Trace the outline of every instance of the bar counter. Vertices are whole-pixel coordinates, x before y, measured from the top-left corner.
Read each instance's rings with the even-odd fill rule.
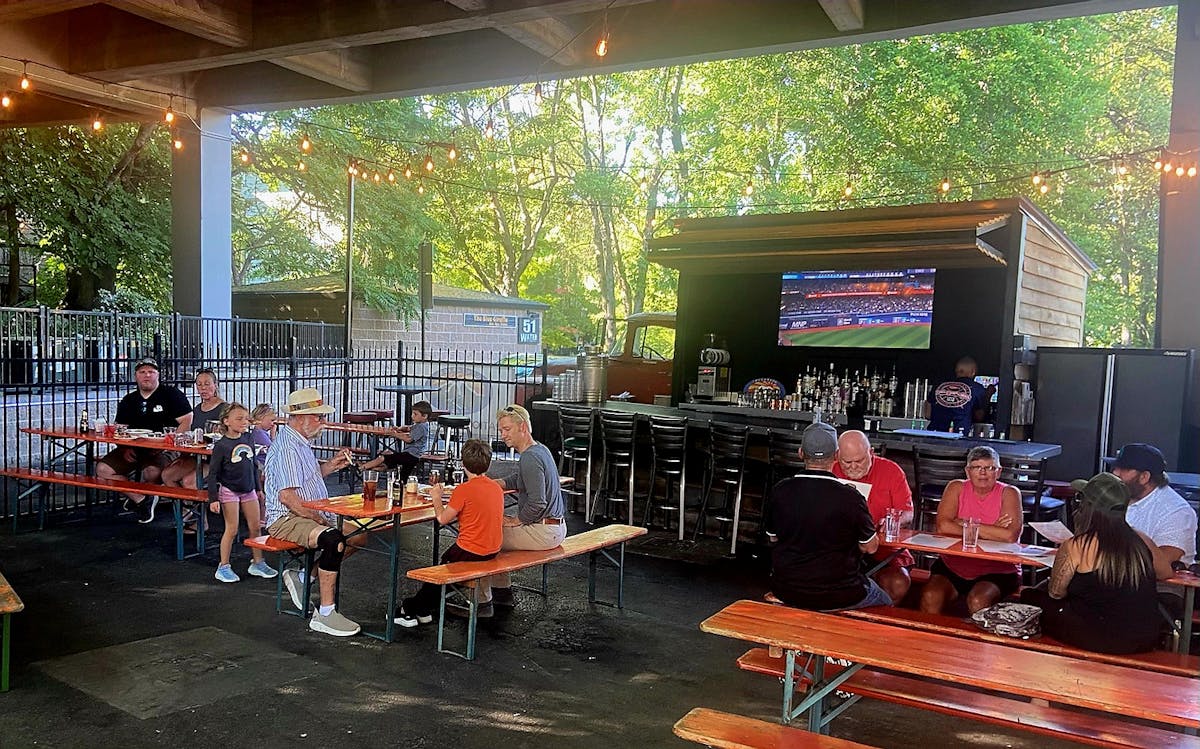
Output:
[[[694,403],[673,407],[615,401],[607,401],[599,406],[580,403],[563,403],[568,406],[630,413],[688,418],[690,425],[704,427],[713,422],[750,426],[753,434],[764,435],[771,429],[801,431],[811,422],[811,415],[802,412],[781,410],[776,411],[706,403]],[[869,434],[872,443],[885,445],[890,450],[911,452],[915,446],[960,448],[965,452],[975,446],[984,445],[992,447],[1001,457],[1019,460],[1040,460],[1061,454],[1061,445],[1021,441],[953,436],[948,434],[944,437],[925,434],[905,434],[892,431],[874,431]],[[556,412],[560,404],[552,399],[533,403],[533,410]],[[904,422],[891,417],[886,423]]]

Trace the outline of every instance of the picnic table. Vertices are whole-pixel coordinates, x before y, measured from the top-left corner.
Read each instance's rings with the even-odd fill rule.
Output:
[[[854,702],[854,698],[830,710],[828,696],[866,666],[931,679],[957,687],[967,686],[1020,698],[1037,698],[1122,717],[1152,721],[1176,727],[1194,729],[1200,727],[1200,694],[1193,679],[1104,663],[1085,661],[1050,653],[1017,648],[823,613],[744,600],[729,605],[700,624],[702,631],[783,650],[785,660],[782,713],[785,724],[807,713],[809,731],[825,733],[829,722]],[[808,674],[812,684],[799,704],[793,704],[797,677]],[[852,663],[839,671],[826,670],[831,657]],[[808,654],[808,668],[803,667],[803,654]],[[924,708],[938,710],[932,702]]]

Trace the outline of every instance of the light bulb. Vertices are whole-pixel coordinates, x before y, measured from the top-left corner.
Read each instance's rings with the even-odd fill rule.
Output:
[[[396,180],[395,172],[389,169],[387,173],[386,178],[389,183],[394,183]]]
[[[426,159],[424,162],[424,169],[429,172],[433,171],[435,166],[431,156],[427,155]]]
[[[1197,165],[1193,165],[1188,168],[1186,173],[1188,177],[1195,177],[1197,174]]]
[[[1153,164],[1153,168],[1157,171],[1161,171],[1163,168],[1163,163],[1160,159],[1156,159]]]
[[[173,141],[173,147],[177,150],[182,150],[184,144],[182,140],[176,137]]]
[[[940,188],[941,192],[946,193],[951,189],[951,183],[948,177],[944,177],[940,184]]]
[[[1173,167],[1172,162],[1168,161],[1163,163],[1163,171],[1166,173],[1173,171]]]
[[[0,98],[0,104],[3,108],[7,108],[11,107],[12,103],[12,99],[10,95],[6,91]]]
[[[1182,177],[1185,173],[1185,169],[1182,165],[1175,168],[1175,175],[1178,177]]]
[[[101,131],[103,127],[103,120],[99,117],[95,117],[92,122],[92,129],[97,132]]]
[[[843,194],[847,198],[851,196],[853,192],[853,188],[852,183],[848,181],[845,186],[843,190]]]
[[[754,191],[754,186],[752,181],[748,181],[745,186],[743,191],[745,196],[751,196]]]
[[[567,222],[571,222],[573,218],[573,213],[570,211],[568,211],[565,216],[565,221]]]
[[[1049,190],[1049,184],[1044,182],[1040,185],[1039,190],[1041,194],[1046,194]]]
[[[249,152],[245,151],[242,151],[239,157],[242,163],[249,164],[251,160],[251,156]]]
[[[23,74],[19,84],[22,91],[27,92],[31,90],[32,86],[31,82],[27,75]]]
[[[1124,162],[1120,162],[1117,167],[1117,173],[1122,176],[1128,174],[1128,166]]]
[[[372,180],[376,183],[380,183],[380,182],[382,178],[379,172],[377,171],[375,172],[374,172],[372,176]]]
[[[608,35],[606,34],[601,36],[596,45],[595,50],[595,54],[599,57],[605,57],[608,52]]]
[[[303,136],[300,144],[300,148],[302,152],[307,153],[311,150],[312,144],[309,138],[305,135]]]
[[[423,185],[424,184],[419,184],[417,190],[418,194],[424,195],[423,194],[425,193],[425,189]]]
[[[534,99],[537,104],[541,104],[543,101],[543,91],[542,84],[539,82],[535,84],[534,91]]]
[[[483,131],[483,135],[485,139],[492,140],[495,136],[495,129],[494,122],[490,117],[485,126]]]
[[[411,167],[407,166],[406,167],[403,174],[406,179],[411,179],[412,173]]]
[[[1039,173],[1034,173],[1031,180],[1033,185],[1040,185],[1043,179],[1042,175]]]
[[[458,154],[456,149],[452,144],[448,150],[447,154],[447,158],[452,161],[456,159]]]
[[[353,175],[357,175],[357,167],[354,162],[350,162],[348,169],[348,174]]]
[[[306,171],[306,163],[302,160],[300,160],[297,165],[297,169],[302,172]]]

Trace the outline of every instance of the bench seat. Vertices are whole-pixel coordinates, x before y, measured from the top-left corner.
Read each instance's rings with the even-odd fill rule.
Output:
[[[479,603],[477,599],[479,586],[471,586],[470,594],[462,594],[468,609],[468,621],[465,652],[459,652],[444,647],[447,595],[451,586],[498,574],[515,572],[538,566],[542,566],[542,581],[539,593],[543,596],[548,596],[548,564],[585,553],[589,555],[589,603],[596,603],[596,570],[601,557],[617,570],[617,590],[616,607],[623,608],[624,556],[624,543],[649,532],[643,527],[613,524],[566,537],[560,546],[547,550],[515,550],[501,552],[492,559],[483,561],[455,562],[410,570],[406,575],[411,579],[441,587],[438,623],[438,652],[450,653],[472,661],[475,656],[475,644]],[[614,546],[618,547],[617,558],[610,556],[606,550]]]
[[[839,690],[869,698],[1042,734],[1102,747],[1154,747],[1158,749],[1200,749],[1200,738],[1169,730],[1139,724],[1100,714],[1037,704],[864,667],[840,685]],[[786,671],[785,658],[771,656],[767,648],[754,648],[737,659],[739,669],[784,678]],[[835,664],[826,664],[826,676],[841,669]]]
[[[951,616],[925,613],[921,611],[896,607],[873,607],[863,609],[842,611],[838,614],[850,618],[906,627],[912,629],[939,633],[1066,656],[1084,660],[1107,663],[1186,677],[1200,677],[1200,657],[1165,651],[1118,655],[1093,652],[1072,646],[1043,635],[1026,640],[1009,637],[984,630],[970,621]]]
[[[839,738],[818,734],[783,724],[769,722],[705,708],[695,708],[674,724],[673,730],[676,735],[686,740],[721,749],[867,749],[867,745]]]
[[[0,628],[2,632],[0,636],[0,692],[7,692],[9,688],[10,650],[10,640],[11,631],[10,615],[24,610],[24,604],[4,576],[0,573]]]

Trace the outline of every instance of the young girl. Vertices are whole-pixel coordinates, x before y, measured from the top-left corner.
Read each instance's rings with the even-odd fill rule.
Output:
[[[230,568],[230,554],[239,524],[239,510],[245,517],[249,534],[257,537],[260,533],[260,510],[258,484],[258,470],[253,442],[249,433],[250,415],[246,407],[238,403],[231,403],[220,416],[221,439],[214,443],[210,460],[210,470],[207,484],[210,502],[219,501],[225,524],[220,546],[220,563],[215,574],[217,580],[224,583],[237,583],[241,579]],[[253,561],[247,570],[250,575],[269,579],[276,577],[277,572],[264,561],[260,550],[252,549]]]

